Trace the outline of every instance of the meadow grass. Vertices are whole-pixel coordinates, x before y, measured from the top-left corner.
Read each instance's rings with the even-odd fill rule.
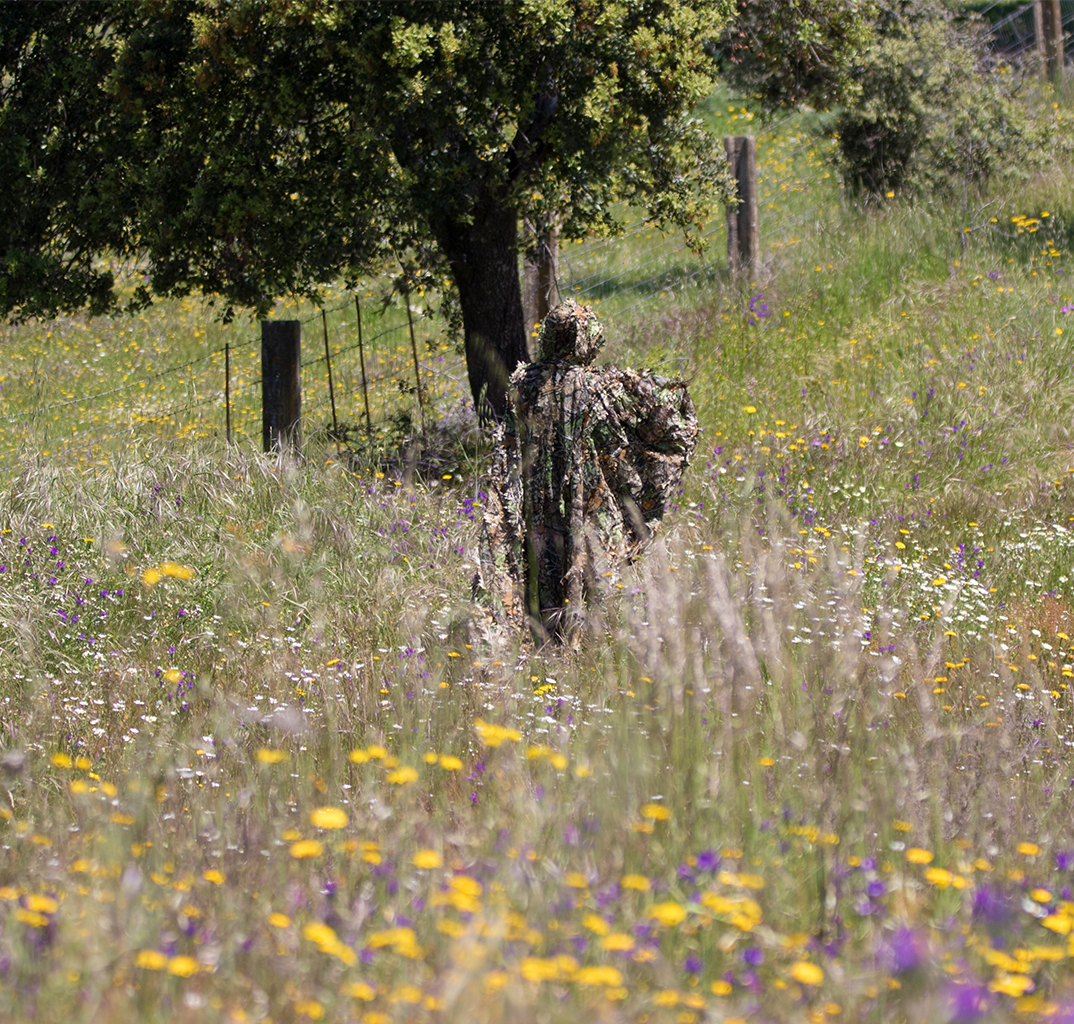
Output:
[[[437,444],[398,446],[400,425],[415,418],[403,314],[388,310],[383,345],[372,344],[379,439],[342,456],[324,431],[309,430],[301,464],[257,452],[256,344],[236,352],[244,437],[228,448],[221,439],[219,346],[228,335],[196,301],[161,305],[135,321],[65,320],[11,331],[1,410],[7,452],[0,501],[0,1015],[10,1020],[403,1021],[786,1021],[1070,1019],[1074,1005],[1074,822],[1070,816],[1074,657],[1074,459],[1070,451],[1071,224],[1062,166],[976,204],[900,203],[864,210],[842,201],[821,149],[792,120],[763,142],[765,267],[738,283],[636,224],[617,248],[597,239],[566,250],[571,292],[601,304],[613,359],[688,375],[703,429],[701,446],[656,545],[609,583],[581,650],[533,647],[489,627],[470,601],[488,450],[466,412],[464,374],[452,345],[421,322]],[[357,421],[354,362],[340,361],[346,418]],[[351,344],[349,305],[329,323],[338,353]],[[206,363],[146,381],[162,364]],[[279,315],[314,316],[315,310],[281,303]]]

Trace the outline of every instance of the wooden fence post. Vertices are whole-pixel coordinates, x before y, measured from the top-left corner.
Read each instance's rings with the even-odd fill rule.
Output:
[[[403,293],[407,314],[414,366],[415,367],[416,391],[419,408],[420,418],[423,436],[425,432],[424,399],[424,391],[420,375],[420,366],[417,353],[412,314],[409,301],[410,295],[408,288]]]
[[[1034,7],[1034,21],[1037,34],[1037,46],[1041,56],[1046,75],[1054,84],[1059,84],[1064,74],[1064,41],[1060,0],[1036,0]]]
[[[322,309],[322,320],[324,336],[325,357],[327,368],[328,386],[331,406],[333,430],[338,456],[341,452],[341,445],[339,433],[334,392],[330,350],[326,315],[326,311]]]
[[[227,342],[225,345],[225,398],[226,420],[226,441],[229,446],[231,443],[231,420],[230,397],[230,346]]]
[[[732,269],[736,273],[756,266],[759,261],[759,234],[757,202],[755,139],[750,136],[726,136],[724,140],[725,153],[731,166],[731,172],[736,181],[736,188],[739,204],[734,210],[729,206],[726,213],[728,259]]]
[[[367,426],[367,435],[372,436],[372,430],[368,394],[363,342],[360,304],[358,294],[355,292],[355,300],[358,335],[358,343],[362,381],[362,386]]]
[[[286,449],[297,455],[300,449],[301,405],[300,371],[301,337],[300,320],[262,321],[262,388],[263,410],[263,447],[266,452]]]

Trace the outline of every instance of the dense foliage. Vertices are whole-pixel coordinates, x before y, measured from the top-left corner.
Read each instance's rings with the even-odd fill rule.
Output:
[[[874,41],[867,47],[855,72],[861,90],[837,118],[841,170],[852,192],[880,194],[906,188],[932,191],[981,185],[1001,169],[1015,170],[1026,165],[1045,138],[1017,94],[1021,77],[991,53],[985,24],[958,14],[940,0],[909,3],[899,1],[882,5]]]
[[[717,48],[723,77],[740,91],[761,100],[769,109],[806,103],[824,108],[856,94],[861,85],[854,71],[872,38],[876,5],[860,0],[804,0],[790,4],[780,0],[738,0],[736,16],[721,35]]]
[[[615,230],[610,207],[621,198],[645,204],[654,220],[696,232],[712,204],[726,194],[722,154],[689,110],[713,89],[715,65],[704,49],[731,9],[730,0],[446,2],[440,3],[146,2],[3,5],[0,26],[3,82],[0,131],[17,142],[0,168],[0,185],[16,202],[4,206],[1,311],[8,315],[46,314],[87,302],[102,310],[115,299],[110,280],[92,262],[103,250],[126,253],[144,264],[147,279],[139,300],[200,290],[220,295],[228,305],[264,310],[278,294],[316,295],[320,283],[399,259],[408,288],[425,276],[449,276],[461,307],[472,393],[501,410],[505,376],[527,353],[517,269],[518,216],[556,209],[566,235],[579,236],[598,225]]]

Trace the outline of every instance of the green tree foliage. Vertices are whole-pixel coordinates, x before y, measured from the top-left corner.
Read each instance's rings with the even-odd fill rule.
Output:
[[[877,11],[874,4],[860,0],[738,0],[736,15],[719,38],[716,50],[723,76],[736,90],[762,101],[769,110],[806,104],[824,109],[856,95],[861,85],[856,73],[863,54],[872,39]]]
[[[461,309],[471,390],[501,413],[507,375],[527,354],[518,275],[518,218],[557,210],[566,237],[616,228],[611,207],[620,198],[645,205],[653,219],[694,236],[713,206],[729,194],[722,152],[689,112],[714,86],[713,40],[733,9],[733,0],[543,0],[331,3],[324,0],[117,0],[95,3],[24,3],[6,0],[0,21],[0,134],[20,140],[0,164],[0,185],[20,208],[4,208],[0,302],[4,315],[45,314],[85,304],[98,311],[117,302],[111,278],[94,267],[101,252],[127,254],[144,268],[147,286],[136,301],[199,289],[222,297],[227,315],[237,306],[263,311],[278,293],[317,296],[318,284],[342,275],[350,279],[398,259],[409,278],[451,279]]]
[[[987,25],[937,0],[884,3],[878,18],[876,39],[867,49],[855,74],[862,86],[859,94],[838,116],[839,161],[845,182],[853,192],[880,195],[901,190],[936,192],[978,186],[1003,169],[1023,167],[1041,147],[1043,132],[1017,94],[1021,83],[1011,68],[990,54]]]
[[[73,4],[5,3],[0,10],[0,140],[0,312],[47,315],[85,305],[98,314],[114,304],[113,275],[96,267],[93,259],[99,250],[123,246],[123,216],[116,211],[110,199],[120,190],[121,170],[108,141],[134,132],[134,122],[108,98],[101,85],[115,64],[110,39],[132,28],[123,5],[99,9],[88,19],[88,9]]]

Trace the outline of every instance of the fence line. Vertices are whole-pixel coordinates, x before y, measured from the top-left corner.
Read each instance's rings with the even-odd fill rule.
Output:
[[[118,439],[129,439],[145,429],[160,428],[181,418],[191,418],[185,429],[224,434],[225,377],[222,364],[217,381],[212,361],[230,349],[230,404],[233,433],[249,438],[260,434],[260,412],[257,431],[250,431],[251,408],[242,404],[263,381],[251,364],[236,367],[235,353],[247,353],[261,339],[248,337],[228,342],[190,360],[103,390],[0,416],[0,427],[27,424],[28,435],[0,452],[0,465],[9,465],[30,447],[47,450],[49,459],[59,459],[81,451],[97,453]],[[668,295],[702,287],[722,276],[727,262],[719,244],[726,232],[719,215],[700,236],[709,246],[703,254],[695,253],[680,235],[664,233],[643,216],[617,235],[593,239],[582,245],[564,245],[561,251],[561,295],[606,302],[600,318],[621,325]],[[358,321],[352,295],[332,306],[314,310],[298,322],[303,326],[343,313],[331,326],[333,344],[301,361],[301,371],[308,373],[331,360],[343,422],[360,423],[363,417],[351,401],[358,395],[357,361],[346,358],[364,346],[367,363],[365,380],[383,410],[403,390],[424,389],[426,379],[439,382],[440,393],[456,401],[467,395],[466,372],[445,352],[438,357],[452,360],[445,366],[431,359],[417,360],[417,343],[413,348],[418,379],[410,383],[415,367],[405,368],[403,345],[394,350],[378,348],[378,343],[407,331],[407,321],[395,304],[387,303],[372,317],[399,316],[362,340],[349,340]],[[759,162],[757,180],[762,204],[817,194],[825,164],[810,160],[807,167],[800,158],[809,151],[821,153],[822,143],[801,132],[788,133],[781,144],[778,132],[791,117],[759,129],[769,167]],[[158,411],[129,408],[117,419],[68,432],[45,416],[78,407],[85,409],[84,421],[111,398],[191,370],[187,398]],[[762,207],[763,241],[790,235],[817,215],[812,209],[789,216],[781,209],[770,215]],[[307,411],[327,409],[328,397],[320,384],[312,394],[307,381]],[[660,235],[650,243],[639,241],[649,231]],[[43,440],[55,430],[62,431],[50,440]]]

